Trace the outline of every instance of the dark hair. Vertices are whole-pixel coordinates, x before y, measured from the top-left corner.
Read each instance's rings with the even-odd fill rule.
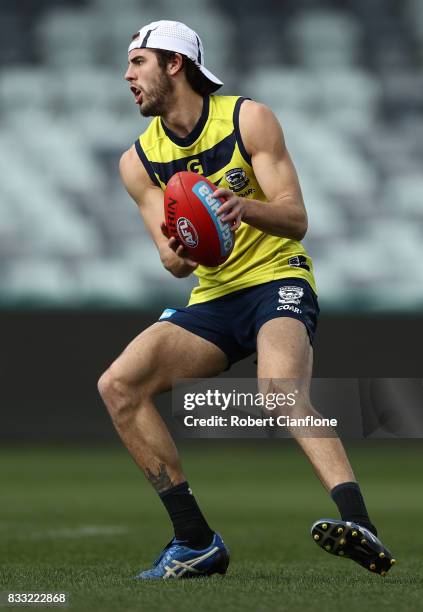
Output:
[[[202,96],[208,95],[214,92],[219,86],[213,83],[205,77],[193,61],[189,58],[181,54],[183,59],[183,68],[187,80],[192,89],[198,94]],[[175,52],[158,49],[149,49],[155,53],[161,70],[165,70],[170,60],[175,56]]]
[[[183,59],[183,68],[187,80],[192,89],[198,94],[202,96],[209,95],[218,89],[219,85],[213,83],[205,77],[193,61],[185,55],[181,54]],[[165,70],[170,60],[175,56],[175,52],[161,49],[148,49],[155,53],[161,70]],[[140,32],[137,32],[132,35],[131,41],[136,40],[139,36]]]

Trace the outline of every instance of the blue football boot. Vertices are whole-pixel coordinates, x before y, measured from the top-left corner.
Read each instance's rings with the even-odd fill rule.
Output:
[[[154,561],[152,569],[146,570],[137,575],[136,578],[143,580],[177,578],[183,578],[206,577],[216,573],[225,574],[229,563],[229,551],[225,545],[220,535],[215,532],[212,542],[207,548],[200,550],[191,549],[183,545],[183,542],[174,538],[163,550],[158,558]]]
[[[311,526],[311,534],[316,544],[324,550],[334,555],[351,559],[358,563],[365,568],[374,573],[384,576],[396,562],[391,553],[373,533],[364,527],[354,522],[331,519],[324,518],[317,521]]]

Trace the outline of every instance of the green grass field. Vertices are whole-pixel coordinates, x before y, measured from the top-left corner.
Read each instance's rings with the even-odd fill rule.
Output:
[[[241,444],[230,441],[220,443],[204,440],[200,445],[186,444],[182,449],[185,469],[195,493],[212,527],[220,531],[231,550],[232,559],[227,576],[196,580],[143,583],[131,579],[135,573],[148,566],[171,535],[168,521],[160,502],[122,448],[75,447],[49,448],[7,448],[0,451],[1,471],[0,536],[1,592],[66,592],[69,597],[69,609],[85,611],[164,611],[211,610],[266,612],[278,610],[344,610],[392,609],[397,612],[415,610],[421,607],[423,531],[423,489],[421,485],[422,445],[392,441],[362,444],[351,448],[350,455],[365,494],[372,518],[398,562],[386,578],[373,575],[349,560],[336,558],[321,551],[309,537],[309,525],[320,516],[337,516],[334,507],[299,450],[289,441]]]

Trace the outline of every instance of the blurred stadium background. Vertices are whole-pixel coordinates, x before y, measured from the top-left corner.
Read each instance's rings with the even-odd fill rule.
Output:
[[[204,0],[1,0],[0,9],[0,329],[2,341],[2,388],[5,413],[0,438],[111,437],[114,433],[97,393],[95,381],[118,353],[167,306],[185,305],[192,280],[175,279],[162,267],[156,250],[118,176],[119,155],[136,139],[149,120],[140,117],[123,76],[127,63],[127,46],[131,35],[144,23],[163,18],[184,20],[202,35],[208,66],[225,81],[224,92],[242,94],[268,103],[278,115],[301,180],[310,219],[306,244],[315,262],[322,314],[317,335],[315,377],[421,377],[421,339],[423,335],[423,78],[423,3],[418,0],[283,0],[246,0],[242,3]],[[232,377],[256,375],[252,358],[231,369]]]
[[[317,337],[315,377],[421,377],[421,351],[423,296],[423,5],[420,0],[302,0],[225,2],[221,0],[36,0],[2,0],[0,9],[0,331],[2,339],[2,392],[6,410],[0,437],[98,436],[111,438],[112,430],[94,385],[101,372],[137,333],[156,320],[163,307],[185,305],[192,280],[175,279],[162,267],[156,250],[118,176],[119,155],[136,139],[149,120],[140,117],[123,77],[127,62],[127,42],[140,25],[165,17],[185,21],[201,34],[209,67],[225,81],[223,92],[243,94],[268,103],[278,115],[301,180],[310,219],[306,245],[315,261],[322,315]],[[230,376],[255,376],[252,358],[232,369]]]
[[[241,3],[221,0],[36,0],[2,0],[0,7],[0,198],[1,302],[2,306],[97,307],[132,307],[148,312],[159,305],[184,303],[190,281],[173,280],[160,263],[136,210],[120,183],[117,166],[120,153],[134,141],[148,120],[140,118],[123,78],[130,35],[143,24],[162,17],[185,21],[202,35],[208,65],[225,81],[224,93],[246,95],[269,104],[278,115],[301,180],[310,219],[307,246],[315,261],[320,298],[325,311],[417,311],[423,307],[423,80],[423,3],[419,0],[283,0],[245,0]]]
[[[333,508],[305,461],[291,443],[207,441],[184,444],[185,465],[211,520],[223,531],[235,553],[231,576],[225,583],[153,588],[142,591],[129,578],[135,570],[149,562],[168,535],[168,524],[159,503],[118,442],[96,390],[96,380],[118,352],[166,306],[184,304],[191,281],[174,280],[163,268],[135,208],[118,180],[118,158],[145,127],[123,79],[129,38],[141,25],[160,18],[184,20],[204,39],[207,65],[225,81],[224,93],[246,95],[269,104],[279,117],[301,181],[310,218],[307,246],[315,262],[323,314],[317,338],[315,377],[420,377],[423,293],[423,2],[419,0],[226,0],[0,0],[0,309],[2,412],[0,431],[1,539],[0,590],[54,589],[71,593],[71,609],[91,610],[153,610],[184,609],[201,606],[202,610],[337,610],[387,606],[406,611],[419,608],[422,539],[415,527],[423,508],[418,486],[422,443],[389,441],[354,444],[352,458],[378,524],[401,561],[384,583],[352,566],[348,570],[310,544],[305,528],[319,514],[332,514]],[[230,376],[255,375],[252,360],[231,369]],[[164,394],[159,405],[169,423],[170,397]]]

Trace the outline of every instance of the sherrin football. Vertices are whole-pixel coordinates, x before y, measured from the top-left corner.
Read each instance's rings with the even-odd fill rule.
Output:
[[[173,175],[166,186],[164,201],[166,225],[170,236],[175,237],[185,248],[189,258],[205,266],[216,267],[227,260],[233,249],[235,240],[235,236],[227,222],[223,222],[216,212],[225,199],[213,197],[213,193],[218,188],[205,177],[196,173],[187,171],[182,171]]]

